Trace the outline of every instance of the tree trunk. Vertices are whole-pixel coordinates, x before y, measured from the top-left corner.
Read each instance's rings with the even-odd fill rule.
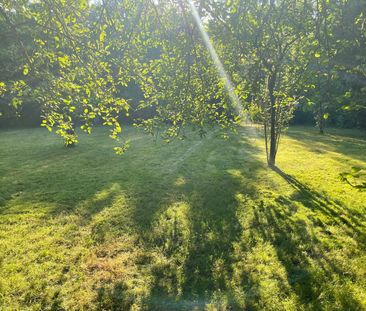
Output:
[[[321,103],[319,104],[318,119],[319,133],[322,134],[324,134],[324,113],[323,104]]]
[[[275,107],[276,99],[274,93],[274,91],[276,76],[275,74],[271,74],[269,77],[268,82],[268,88],[270,103],[270,149],[268,161],[268,165],[273,167],[274,165],[275,167],[276,153],[277,136],[276,133],[276,105]]]

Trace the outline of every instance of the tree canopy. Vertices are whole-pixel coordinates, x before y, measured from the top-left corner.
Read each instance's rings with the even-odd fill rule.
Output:
[[[110,128],[110,136],[119,141],[116,152],[123,153],[128,145],[122,134],[123,120],[129,119],[152,134],[159,134],[168,141],[185,135],[181,129],[187,125],[192,126],[203,136],[208,128],[215,125],[232,130],[244,117],[263,124],[268,163],[274,164],[281,134],[297,111],[312,111],[321,133],[328,121],[344,126],[365,126],[366,114],[366,66],[365,49],[366,35],[365,22],[366,6],[359,0],[272,1],[244,0],[219,1],[213,0],[118,0],[47,0],[43,1],[7,0],[0,5],[1,38],[5,44],[1,46],[0,61],[3,68],[0,77],[1,112],[3,120],[11,113],[20,113],[29,107],[41,113],[41,125],[61,136],[67,146],[77,143],[74,127],[79,125],[83,131],[90,133],[94,125],[101,123]]]

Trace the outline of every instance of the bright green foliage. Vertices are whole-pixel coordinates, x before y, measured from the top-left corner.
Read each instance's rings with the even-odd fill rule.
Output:
[[[216,69],[203,42],[196,23],[193,18],[189,5],[179,0],[176,4],[161,2],[156,8],[159,13],[157,22],[159,29],[155,32],[157,43],[155,48],[159,50],[159,55],[145,63],[140,72],[145,81],[144,87],[149,86],[145,91],[146,101],[142,104],[141,108],[151,105],[155,107],[156,115],[149,119],[141,121],[141,125],[151,134],[155,134],[163,130],[162,136],[168,141],[176,137],[185,137],[181,130],[187,125],[193,126],[201,136],[205,134],[207,127],[217,124],[224,128],[231,128],[239,120],[234,118],[234,110],[229,104],[229,100],[223,85],[220,80]]]
[[[192,124],[204,134],[206,126],[217,122],[224,127],[230,126],[234,123],[222,107],[227,105],[223,88],[220,84],[215,70],[201,41],[187,5],[181,2],[174,4],[163,1],[158,5],[151,1],[105,1],[97,3],[75,0],[66,1],[58,0],[49,0],[26,4],[22,1],[6,2],[0,9],[5,21],[6,26],[14,30],[16,36],[21,31],[12,19],[18,19],[33,26],[34,46],[31,50],[24,48],[24,62],[21,66],[23,77],[29,77],[27,81],[20,81],[27,93],[15,85],[9,87],[9,92],[16,94],[13,105],[17,107],[21,103],[20,99],[26,95],[35,99],[42,104],[43,120],[42,125],[51,131],[56,127],[56,133],[64,138],[66,145],[77,142],[76,136],[72,133],[76,122],[81,124],[82,131],[90,133],[95,122],[111,127],[111,138],[122,139],[119,120],[124,115],[128,116],[130,107],[128,99],[121,96],[122,90],[133,83],[139,86],[145,98],[138,109],[153,109],[157,112],[152,118],[141,122],[149,132],[155,132],[161,127],[167,140],[179,136],[181,127],[187,124]],[[120,153],[127,149],[126,141],[122,140],[122,145],[115,148]],[[19,43],[23,48],[23,41],[19,37]]]
[[[299,81],[306,70],[309,61],[306,56],[306,47],[311,35],[308,31],[308,15],[304,10],[305,2],[283,0],[263,2],[242,0],[224,2],[208,1],[207,10],[213,17],[209,28],[228,69],[237,88],[237,92],[250,112],[255,112],[253,116],[255,121],[260,121],[264,126],[266,135],[265,139],[268,162],[274,164],[282,131],[287,125],[292,116],[294,107],[301,95]]]
[[[16,25],[11,20],[16,17],[33,26],[35,30],[34,39],[36,46],[32,51],[27,51],[26,64],[23,71],[24,76],[32,75],[33,80],[28,85],[33,97],[41,103],[44,120],[41,124],[51,130],[56,127],[56,133],[65,139],[66,144],[76,141],[76,137],[70,134],[76,121],[81,122],[83,131],[90,133],[96,119],[105,125],[111,127],[111,136],[117,139],[122,129],[117,118],[123,113],[128,113],[129,107],[127,100],[119,96],[120,89],[129,83],[133,77],[134,64],[138,61],[139,54],[145,51],[137,43],[142,35],[139,27],[143,7],[142,2],[122,1],[116,2],[112,1],[102,5],[92,5],[85,1],[42,1],[25,5],[20,1],[8,2],[0,9],[4,16],[9,20],[8,24],[17,31]],[[12,92],[22,96],[16,88],[12,87]],[[126,148],[123,143],[119,149]]]
[[[338,175],[351,167],[366,166],[364,132],[329,130],[329,134],[319,136],[314,128],[291,128],[283,138],[283,145],[277,159],[279,170],[273,171],[266,166],[261,130],[249,127],[238,129],[238,135],[231,134],[229,140],[219,139],[220,131],[211,132],[203,139],[187,140],[168,145],[158,140],[155,144],[150,138],[131,128],[126,128],[125,135],[131,142],[130,150],[121,159],[111,149],[113,142],[104,139],[105,130],[98,128],[93,136],[81,134],[78,148],[64,149],[50,136],[38,129],[0,132],[0,190],[0,309],[41,310],[53,309],[82,310],[226,310],[362,310],[366,308],[365,286],[366,264],[365,237],[366,193],[342,182]]]
[[[320,132],[324,132],[325,123],[331,123],[346,127],[361,127],[365,124],[366,112],[365,92],[366,80],[365,70],[366,60],[364,54],[366,40],[363,16],[366,12],[366,7],[361,1],[355,0],[345,1],[317,1],[310,7],[312,19],[309,29],[313,34],[308,49],[308,55],[314,54],[315,59],[310,61],[309,69],[304,80],[304,88],[303,93],[315,115]]]
[[[355,111],[364,112],[365,84],[365,8],[359,0],[339,1],[294,1],[290,0],[270,1],[244,0],[223,1],[153,0],[105,0],[101,1],[73,0],[49,0],[45,1],[7,0],[0,5],[0,34],[6,46],[0,50],[0,63],[5,68],[0,77],[5,86],[0,88],[1,106],[6,103],[10,111],[20,113],[24,105],[36,100],[41,107],[43,126],[63,137],[66,145],[75,143],[77,139],[74,133],[75,124],[80,124],[83,132],[90,133],[94,124],[100,123],[111,128],[110,137],[121,141],[115,149],[120,154],[127,149],[127,141],[123,138],[121,122],[130,116],[132,103],[137,98],[129,98],[125,91],[133,86],[140,92],[141,101],[132,113],[144,111],[142,119],[130,121],[142,126],[151,134],[160,135],[167,141],[184,136],[182,129],[187,125],[192,125],[202,137],[212,125],[233,129],[244,109],[253,120],[262,122],[266,133],[265,140],[269,163],[274,164],[282,131],[286,128],[295,108],[307,102],[316,115],[321,132],[326,122],[334,122],[334,115]],[[203,23],[203,28],[210,36],[229,78],[233,82],[235,95],[241,100],[241,104],[231,102],[224,79],[218,74],[217,61],[212,59],[193,14],[192,7],[196,9]],[[361,126],[363,118],[357,115],[354,125]]]

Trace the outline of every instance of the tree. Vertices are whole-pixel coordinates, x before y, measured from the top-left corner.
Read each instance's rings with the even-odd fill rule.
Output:
[[[5,124],[8,120],[6,118],[13,115],[19,118],[21,109],[19,97],[13,95],[21,93],[25,95],[27,94],[27,90],[21,80],[24,79],[22,64],[26,63],[28,55],[27,51],[34,48],[33,38],[34,32],[32,28],[25,20],[22,16],[12,16],[12,20],[2,9],[0,5],[0,39],[1,43],[0,52],[0,65],[1,69],[0,76],[0,116]],[[19,25],[15,28],[15,24]],[[32,83],[30,80],[28,83]]]
[[[121,141],[115,152],[122,153],[127,147],[120,122],[130,116],[131,103],[125,90],[132,86],[137,89],[143,98],[137,106],[138,111],[147,111],[142,120],[134,120],[152,134],[160,133],[167,141],[184,135],[182,128],[191,124],[202,136],[211,126],[234,129],[241,116],[237,104],[229,101],[237,96],[248,113],[253,112],[263,125],[268,165],[274,166],[281,136],[293,114],[294,108],[302,97],[317,103],[316,107],[320,130],[324,131],[324,120],[335,110],[337,114],[364,109],[364,79],[365,15],[363,6],[356,0],[331,2],[324,0],[303,1],[281,0],[277,1],[241,0],[222,1],[212,0],[103,0],[99,1],[77,0],[47,0],[43,1],[7,0],[0,5],[0,20],[12,37],[11,47],[16,46],[16,76],[8,69],[1,75],[0,94],[15,110],[26,97],[38,101],[42,111],[42,126],[60,135],[68,146],[78,142],[74,129],[78,123],[85,132],[90,133],[96,120],[111,128],[111,137]],[[207,40],[205,30],[209,33],[227,72],[226,74]],[[358,55],[355,62],[349,57],[350,49]],[[225,85],[226,79],[234,82],[235,90]],[[346,31],[342,32],[345,19]]]
[[[308,51],[309,56],[314,56],[310,64],[306,83],[311,86],[309,91],[303,93],[313,105],[319,132],[324,133],[325,124],[327,120],[334,125],[351,127],[362,126],[363,115],[364,97],[362,90],[366,85],[366,80],[362,70],[365,65],[364,51],[365,47],[364,21],[365,9],[361,2],[356,0],[346,1],[319,1],[314,1],[310,6],[312,25],[311,31],[314,35]]]
[[[142,1],[112,1],[104,2],[100,5],[93,5],[86,1],[76,1],[48,0],[40,2],[14,1],[4,3],[1,7],[1,12],[10,27],[18,37],[19,44],[24,47],[23,41],[19,36],[18,25],[12,21],[20,16],[28,22],[35,30],[34,40],[36,47],[31,50],[24,49],[26,56],[26,62],[23,67],[23,76],[32,76],[33,83],[29,84],[24,79],[16,82],[31,91],[33,97],[41,103],[43,116],[42,126],[47,127],[51,131],[53,127],[57,127],[56,133],[63,137],[66,145],[74,144],[77,140],[73,130],[76,117],[82,124],[81,128],[90,134],[94,119],[101,118],[103,124],[111,127],[111,137],[118,139],[121,127],[117,119],[122,112],[128,113],[129,105],[125,99],[117,96],[119,88],[128,84],[132,77],[131,73],[140,53],[144,50],[139,42],[141,34],[137,31],[141,24],[141,16],[145,7]],[[116,147],[116,151],[122,153],[125,147],[122,141],[122,146]],[[13,86],[8,89],[12,92],[18,91]],[[23,94],[17,93],[18,101]]]
[[[342,2],[340,10],[340,16],[334,24],[332,31],[337,47],[337,52],[333,59],[334,65],[341,81],[342,81],[347,88],[339,100],[342,111],[351,113],[351,118],[358,122],[352,126],[366,127],[366,57],[365,53],[366,47],[366,7],[362,2],[355,0]]]
[[[206,6],[206,10],[213,19],[210,25],[211,31],[226,60],[230,65],[229,69],[243,101],[248,106],[253,105],[257,106],[260,112],[260,118],[263,124],[268,164],[274,167],[281,134],[292,115],[294,105],[297,101],[298,87],[298,82],[307,66],[307,61],[304,48],[308,37],[306,19],[306,2],[302,3],[291,1],[229,1],[225,4],[211,0]]]
[[[20,103],[24,94],[15,88],[17,84],[29,91],[26,96],[32,96],[41,104],[43,117],[42,125],[51,131],[56,127],[56,131],[65,141],[65,145],[72,145],[78,141],[74,129],[75,123],[81,123],[81,129],[90,134],[95,119],[100,118],[103,124],[111,127],[111,137],[122,140],[122,145],[114,149],[121,154],[127,147],[121,136],[121,126],[119,122],[122,113],[129,114],[130,105],[126,98],[121,97],[122,89],[133,83],[139,86],[145,97],[139,108],[143,109],[155,106],[155,115],[148,120],[141,122],[146,129],[164,127],[164,137],[168,139],[179,136],[180,130],[185,124],[194,124],[203,136],[205,126],[216,122],[224,126],[232,124],[233,120],[225,113],[221,113],[225,108],[223,88],[220,84],[201,41],[186,2],[162,1],[158,6],[152,1],[120,1],[110,0],[92,4],[85,0],[48,0],[34,3],[23,0],[5,2],[0,9],[7,23],[13,30],[26,56],[25,61],[21,66],[24,78],[17,80],[13,86],[9,83],[3,88],[18,95],[14,97]],[[20,35],[19,25],[13,21],[20,18],[33,27],[35,46],[27,50]],[[32,83],[27,82],[28,77],[32,77]]]
[[[229,106],[229,100],[219,76],[201,37],[198,27],[187,1],[178,1],[174,2],[161,2],[155,9],[156,14],[150,24],[153,29],[151,35],[155,43],[154,48],[160,52],[157,56],[142,63],[142,76],[146,83],[141,84],[142,89],[148,85],[149,89],[145,90],[146,100],[142,103],[142,107],[154,106],[156,113],[153,117],[141,121],[141,125],[152,134],[161,132],[165,140],[169,141],[175,138],[184,136],[181,130],[187,125],[193,126],[201,136],[205,135],[207,127],[211,127],[216,124],[224,128],[232,128],[238,120],[233,115],[233,108]]]

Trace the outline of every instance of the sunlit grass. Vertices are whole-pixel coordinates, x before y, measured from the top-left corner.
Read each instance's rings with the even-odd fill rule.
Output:
[[[0,131],[0,309],[42,310],[47,309],[152,310],[224,310],[228,307],[238,310],[248,309],[263,310],[360,310],[366,308],[366,260],[365,243],[366,193],[353,188],[339,179],[339,173],[355,165],[366,165],[364,132],[332,130],[323,137],[310,128],[293,128],[282,140],[278,157],[278,171],[267,169],[262,140],[255,130],[240,129],[240,135],[231,135],[229,141],[218,138],[219,132],[210,133],[203,141],[193,135],[186,141],[169,144],[154,140],[129,127],[125,134],[132,139],[130,150],[122,157],[113,154],[113,141],[106,139],[107,134],[100,128],[91,136],[82,136],[77,147],[66,150],[58,140],[41,129]]]

